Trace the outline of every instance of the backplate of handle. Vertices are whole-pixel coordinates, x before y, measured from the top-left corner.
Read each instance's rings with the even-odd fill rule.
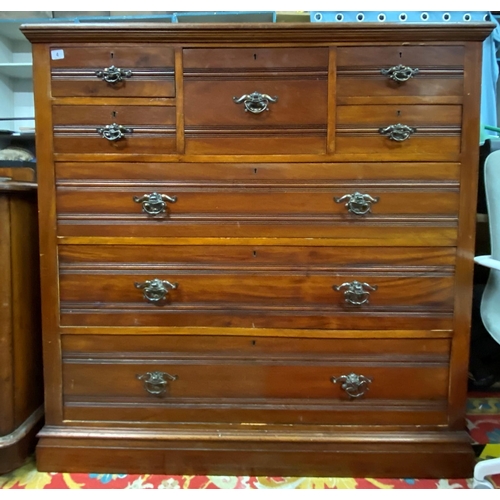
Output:
[[[399,83],[407,81],[419,72],[419,68],[413,68],[406,66],[400,64],[387,69],[381,69],[381,74],[382,74]]]
[[[114,84],[123,81],[124,78],[128,78],[132,77],[132,70],[126,70],[116,67],[113,65],[109,67],[102,70],[97,70],[95,73],[97,77],[108,83]]]
[[[379,287],[376,285],[371,285],[367,283],[362,283],[356,280],[355,281],[342,283],[341,285],[334,285],[332,288],[336,291],[343,291],[344,295],[344,300],[346,303],[358,306],[361,305],[368,304],[370,296],[370,291],[376,291]]]
[[[239,97],[233,97],[233,101],[238,104],[243,102],[245,108],[245,112],[250,112],[256,114],[261,113],[265,111],[269,111],[269,102],[273,103],[277,102],[278,96],[272,97],[267,94],[263,94],[256,91],[250,94],[245,94]]]
[[[174,203],[177,201],[177,197],[154,192],[149,194],[145,194],[141,197],[135,196],[133,197],[133,201],[137,203],[142,203],[142,211],[150,215],[157,215],[166,212],[167,207],[166,202]]]
[[[143,297],[148,301],[154,303],[158,303],[164,300],[168,294],[170,290],[176,289],[179,285],[176,283],[172,283],[166,280],[162,280],[155,278],[156,279],[146,281],[141,283],[136,281],[135,287],[143,290]]]
[[[96,130],[99,135],[109,141],[117,141],[125,137],[125,133],[133,133],[133,128],[125,127],[116,123],[115,123],[101,127],[98,127]]]

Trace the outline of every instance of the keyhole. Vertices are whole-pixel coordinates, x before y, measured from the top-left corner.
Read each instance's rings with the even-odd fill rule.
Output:
[[[399,52],[399,55],[401,59],[402,57],[402,52]]]
[[[256,341],[254,340],[252,340],[251,343],[254,347],[256,345]]]
[[[401,115],[401,111],[399,110],[397,110],[397,116],[400,116]]]
[[[257,251],[254,250],[253,253],[253,257],[256,257],[257,255]]]
[[[114,57],[114,52],[111,52],[110,55],[111,59],[115,58]]]
[[[253,56],[255,61],[257,58],[257,54],[254,54]]]
[[[254,169],[254,174],[257,174],[257,168]]]
[[[112,111],[112,117],[115,118],[117,114],[116,111]]]

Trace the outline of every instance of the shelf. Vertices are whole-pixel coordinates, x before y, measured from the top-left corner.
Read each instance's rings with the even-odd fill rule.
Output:
[[[6,75],[7,77],[14,78],[32,80],[32,63],[0,63],[0,74]]]

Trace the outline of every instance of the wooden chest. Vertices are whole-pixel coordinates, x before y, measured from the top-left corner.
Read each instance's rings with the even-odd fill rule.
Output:
[[[372,24],[190,25],[128,24],[24,26],[23,31],[33,44],[40,196],[46,420],[37,452],[38,468],[44,471],[216,474],[320,475],[362,477],[471,477],[474,458],[464,423],[468,357],[478,152],[479,104],[482,42],[491,29],[491,24],[388,25]]]

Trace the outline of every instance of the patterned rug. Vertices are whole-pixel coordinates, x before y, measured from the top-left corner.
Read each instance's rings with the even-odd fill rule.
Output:
[[[30,457],[22,467],[8,474],[0,476],[0,489],[220,489],[467,489],[472,487],[472,480],[468,478],[451,480],[443,478],[438,480],[424,479],[342,478],[284,477],[226,476],[193,476],[102,474],[54,473],[41,473],[36,470],[34,458]],[[468,399],[467,424],[478,460],[500,457],[500,394],[476,394]],[[500,474],[491,478],[496,487],[500,489]]]

